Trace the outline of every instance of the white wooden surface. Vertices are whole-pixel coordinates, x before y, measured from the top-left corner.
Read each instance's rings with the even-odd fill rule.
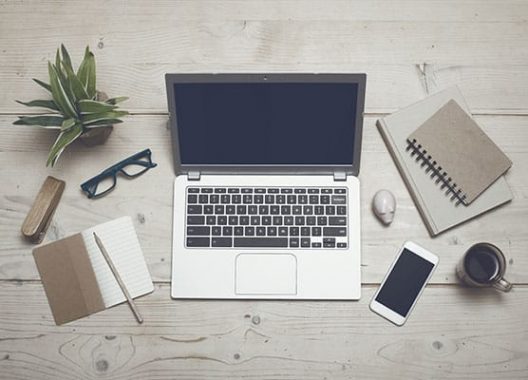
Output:
[[[0,5],[0,379],[102,378],[136,379],[155,378],[242,378],[289,379],[379,378],[528,379],[528,176],[528,2],[524,1],[155,1],[6,1]],[[362,198],[363,299],[359,302],[274,302],[174,301],[169,298],[172,166],[163,75],[167,72],[223,72],[313,72],[367,72],[367,102],[361,172]],[[375,127],[375,119],[454,83],[460,87],[479,123],[515,163],[507,176],[515,199],[508,205],[431,240]],[[19,228],[45,176],[54,175],[67,181],[66,190],[46,240],[53,240],[121,215],[132,215],[157,290],[153,294],[137,301],[146,322],[138,326],[125,304],[59,328],[54,325],[31,254],[32,246],[21,239]],[[133,112],[103,146],[91,149],[76,144],[64,154],[56,168],[47,170],[43,163],[54,136],[46,131],[10,125],[17,115],[34,112],[15,103],[14,99],[28,100],[47,95],[30,78],[46,79],[46,62],[63,41],[77,63],[87,43],[94,49],[98,65],[99,87],[111,95],[130,95],[126,107]],[[400,244],[409,238],[439,253],[441,264],[407,325],[397,328],[368,311],[368,303]],[[511,294],[467,289],[457,285],[453,268],[465,250],[476,241],[490,241],[503,248],[509,262],[508,276],[516,285]],[[159,166],[132,183],[122,181],[109,197],[89,202],[80,192],[79,183],[117,160],[149,146]],[[386,187],[394,190],[399,206],[393,226],[385,228],[372,217],[369,202],[376,190]]]

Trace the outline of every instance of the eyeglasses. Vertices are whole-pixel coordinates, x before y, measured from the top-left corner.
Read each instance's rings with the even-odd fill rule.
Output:
[[[115,188],[117,180],[117,174],[120,173],[126,177],[131,179],[139,176],[148,170],[157,166],[157,164],[152,162],[150,149],[146,149],[129,157],[108,168],[96,176],[81,184],[81,188],[86,194],[88,198],[97,198],[105,195]]]

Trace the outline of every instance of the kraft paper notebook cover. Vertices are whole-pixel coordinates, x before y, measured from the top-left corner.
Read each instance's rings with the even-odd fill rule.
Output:
[[[482,130],[472,118],[458,104],[455,100],[450,100],[407,138],[412,154],[431,177],[443,188],[449,189],[452,199],[467,205],[474,201],[485,190],[511,167],[512,163],[508,158]]]
[[[59,325],[97,312],[126,301],[125,297],[103,256],[96,244],[93,235],[94,231],[101,239],[132,298],[141,296],[153,291],[153,285],[132,221],[130,217],[123,217],[94,227],[66,238],[35,248],[33,253],[55,321]]]
[[[455,86],[442,91],[382,119],[378,119],[377,126],[389,150],[430,233],[433,236],[511,200],[512,194],[503,176],[496,180],[493,184],[468,206],[460,203],[457,207],[444,192],[438,190],[438,186],[407,151],[407,138],[444,105],[451,99],[456,101],[469,114],[468,108],[459,89]]]

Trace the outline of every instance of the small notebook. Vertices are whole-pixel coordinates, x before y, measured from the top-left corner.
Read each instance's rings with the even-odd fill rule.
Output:
[[[438,186],[429,176],[424,174],[424,170],[407,151],[407,138],[444,105],[451,99],[456,101],[465,112],[469,113],[464,99],[458,87],[454,86],[430,96],[423,100],[398,111],[382,119],[377,122],[378,129],[407,187],[431,235],[435,236],[444,231],[479,215],[511,200],[512,194],[503,176],[499,177],[493,184],[469,205],[461,204],[457,206],[443,192],[438,190]]]
[[[410,153],[432,179],[450,196],[451,200],[469,205],[493,183],[511,167],[512,163],[508,158],[497,146],[480,128],[470,115],[465,112],[455,100],[451,99],[409,136],[407,140]]]
[[[130,217],[122,217],[86,230],[82,232],[60,240],[35,248],[33,253],[42,281],[56,324],[60,325],[105,309],[126,301],[125,297],[103,255],[99,249],[94,239],[93,232],[97,233],[106,249],[132,298],[138,297],[153,292],[153,284],[132,221]]]

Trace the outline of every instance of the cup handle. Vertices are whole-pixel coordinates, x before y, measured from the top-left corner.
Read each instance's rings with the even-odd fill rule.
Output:
[[[503,278],[502,277],[499,281],[493,284],[493,287],[504,292],[508,292],[512,289],[513,285],[513,284]]]

